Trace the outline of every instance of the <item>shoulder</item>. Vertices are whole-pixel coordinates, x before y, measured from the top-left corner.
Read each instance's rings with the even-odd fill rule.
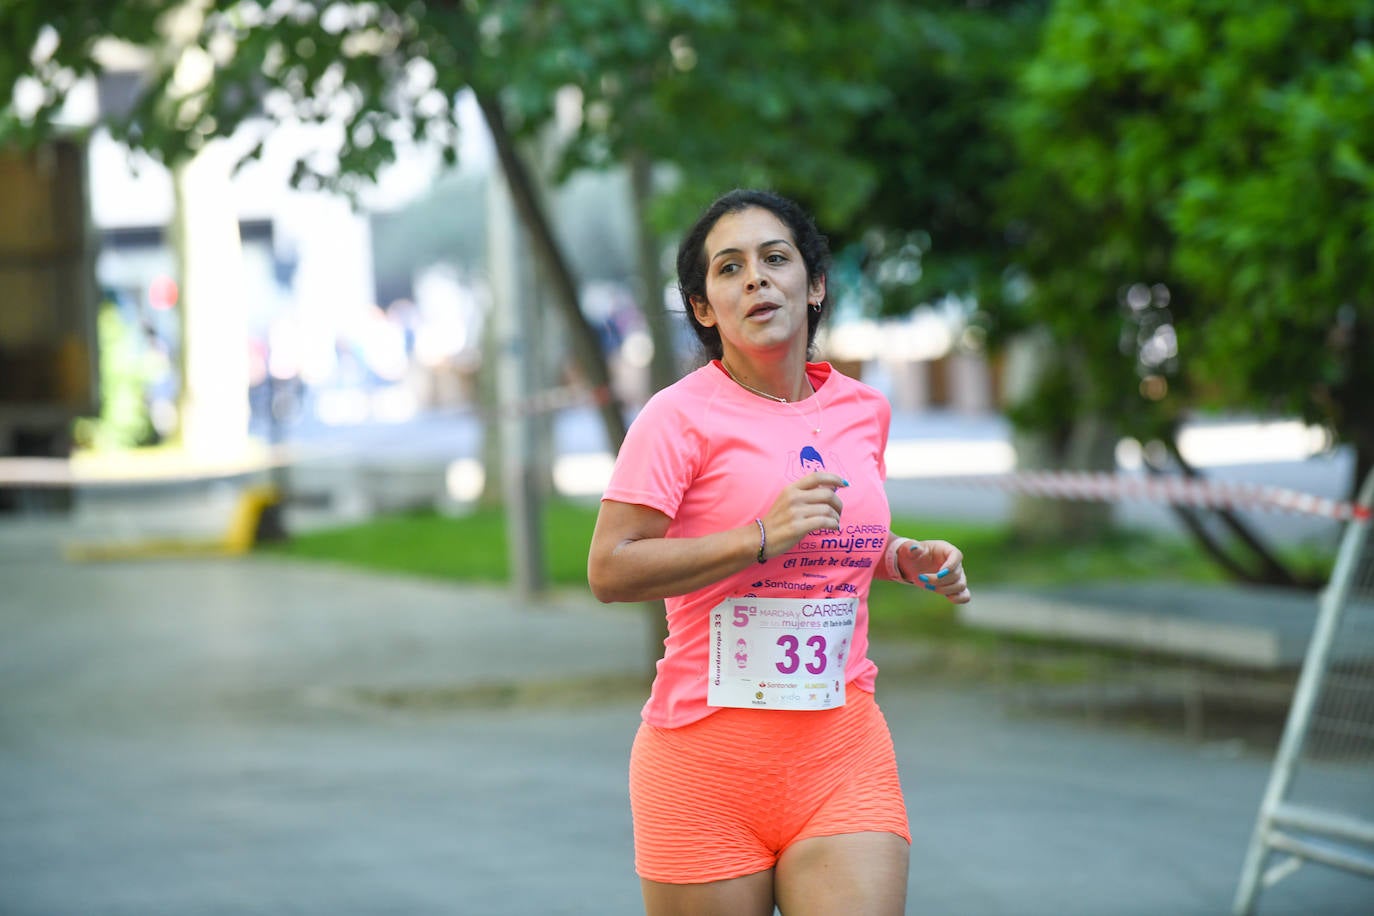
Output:
[[[670,385],[653,394],[636,415],[631,424],[631,432],[638,426],[642,432],[647,428],[658,430],[667,428],[681,434],[692,434],[704,426],[712,404],[719,392],[718,382],[710,374],[715,371],[709,365],[692,372]]]
[[[647,401],[635,419],[643,416],[656,417],[682,417],[694,414],[700,406],[711,401],[716,390],[716,384],[709,374],[713,369],[709,365],[692,372],[670,385],[654,393]]]

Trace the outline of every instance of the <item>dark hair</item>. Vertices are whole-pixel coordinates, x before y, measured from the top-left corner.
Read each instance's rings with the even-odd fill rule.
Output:
[[[710,359],[719,359],[724,354],[718,328],[704,326],[698,321],[691,299],[706,299],[707,253],[705,249],[706,237],[723,216],[753,208],[761,208],[770,212],[789,228],[806,267],[808,283],[812,284],[826,275],[830,261],[828,241],[819,231],[811,218],[796,202],[769,191],[737,188],[716,199],[703,213],[680,243],[677,258],[678,286],[688,321]],[[808,328],[807,349],[810,354],[819,324],[826,313],[828,291],[818,310],[807,309]]]

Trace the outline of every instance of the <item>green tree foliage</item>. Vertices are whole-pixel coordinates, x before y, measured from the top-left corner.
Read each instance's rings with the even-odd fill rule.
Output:
[[[1000,296],[1010,247],[1000,219],[999,190],[1018,165],[1002,129],[1001,116],[1020,70],[1036,51],[1045,0],[1008,0],[978,3],[949,0],[900,9],[901,22],[882,31],[888,38],[871,51],[877,55],[878,80],[890,95],[887,103],[863,115],[851,142],[875,172],[874,191],[855,218],[839,228],[841,241],[860,242],[865,278],[878,294],[881,312],[897,315],[950,294],[975,302]]]
[[[1021,266],[1032,280],[1027,298],[1006,302],[1000,320],[1048,327],[1082,375],[1045,413],[1067,417],[1092,412],[1118,419],[1126,431],[1147,437],[1166,436],[1186,409],[1209,405],[1303,418],[1324,425],[1356,451],[1358,476],[1374,461],[1374,188],[1374,8],[1365,0],[1261,0],[1241,5],[1218,0],[1130,0],[1113,4],[1059,0],[1047,20],[1039,52],[1020,79],[1020,93],[1008,120],[1022,166],[1007,190]]]
[[[856,118],[887,103],[891,96],[876,77],[873,48],[894,39],[884,37],[893,5],[881,2],[862,9],[833,0],[809,3],[791,0],[738,4],[720,2],[674,3],[623,0],[590,4],[577,15],[558,16],[556,45],[580,48],[576,70],[566,82],[581,89],[585,115],[563,158],[563,170],[617,164],[639,152],[673,169],[677,181],[658,209],[663,228],[675,228],[715,195],[734,186],[767,186],[795,193],[827,220],[850,217],[876,188],[871,158],[851,144]],[[534,85],[530,97],[547,97],[547,86]]]
[[[970,293],[1002,272],[1004,243],[996,221],[995,188],[1014,162],[993,118],[1019,67],[1033,51],[1043,0],[848,3],[844,2],[665,3],[628,0],[615,29],[567,16],[557,45],[587,48],[575,83],[585,92],[585,117],[563,163],[565,169],[614,164],[640,151],[671,167],[676,180],[656,201],[657,224],[663,230],[678,230],[708,199],[733,186],[765,186],[794,197],[814,211],[839,248],[858,243],[871,272],[915,236],[922,268],[920,278],[880,284],[885,311],[901,312],[949,292]]]
[[[143,0],[114,4],[87,1],[61,4],[11,3],[0,7],[0,98],[7,98],[17,79],[31,77],[43,88],[44,105],[33,118],[21,121],[11,113],[0,127],[0,140],[44,130],[78,76],[101,73],[110,57],[100,46],[112,40],[145,50],[141,90],[132,111],[103,119],[116,136],[173,163],[198,150],[208,139],[232,135],[245,125],[262,140],[277,122],[342,123],[334,148],[301,156],[293,179],[298,185],[355,192],[395,157],[397,144],[408,139],[432,141],[452,160],[457,152],[456,94],[471,85],[500,86],[500,79],[485,46],[508,25],[504,9],[479,14],[463,3],[378,2],[374,3]],[[184,81],[187,69],[203,70],[203,79]],[[250,148],[248,156],[260,154],[261,143]]]
[[[79,78],[101,71],[93,57],[97,45],[108,36],[119,36],[134,45],[149,47],[162,40],[158,30],[160,13],[172,4],[141,1],[108,5],[97,0],[76,0],[60,4],[4,0],[0,4],[0,143],[33,142],[45,137]],[[37,93],[35,111],[21,118],[8,104],[20,82]]]
[[[355,190],[394,157],[396,144],[410,137],[439,145],[451,158],[457,154],[455,99],[464,88],[499,97],[507,126],[515,137],[534,136],[553,120],[560,88],[577,87],[582,97],[582,128],[563,160],[562,171],[621,163],[630,151],[647,151],[655,160],[681,166],[694,200],[739,184],[769,184],[808,190],[826,220],[849,216],[874,193],[875,169],[851,141],[855,116],[872,112],[891,98],[876,78],[875,62],[902,37],[901,4],[880,3],[868,8],[834,0],[812,3],[789,0],[745,4],[659,0],[587,0],[573,4],[540,0],[392,0],[366,3],[203,0],[204,24],[184,40],[214,63],[207,82],[190,93],[176,88],[171,67],[153,68],[133,115],[108,123],[120,136],[173,162],[211,137],[229,135],[246,122],[264,135],[278,121],[326,122],[344,118],[337,149],[301,159],[297,183]],[[134,0],[106,18],[99,3],[0,6],[4,65],[0,72],[0,98],[24,75],[38,76],[48,101],[33,124],[44,125],[77,76],[99,71],[97,43],[110,36],[155,49],[175,30],[169,12],[182,5],[172,0]],[[22,125],[11,117],[5,127],[11,137]]]

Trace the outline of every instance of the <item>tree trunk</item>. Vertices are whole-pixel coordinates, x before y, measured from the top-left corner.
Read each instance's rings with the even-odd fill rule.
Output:
[[[1356,442],[1353,446],[1355,459],[1349,499],[1356,499],[1364,482],[1370,474],[1374,472],[1374,443],[1370,443],[1367,447],[1364,443]]]
[[[243,282],[243,261],[237,216],[230,206],[230,162],[223,141],[213,141],[194,156],[174,165],[174,247],[178,270],[181,345],[179,366],[181,387],[178,414],[178,439],[189,453],[219,457],[241,453],[248,446],[248,413],[247,316]]]
[[[1173,509],[1199,546],[1234,578],[1247,583],[1313,589],[1320,588],[1323,582],[1299,574],[1277,557],[1269,546],[1230,509],[1198,510],[1176,505]],[[1189,480],[1202,480],[1203,476],[1183,458],[1175,438],[1169,437],[1164,444],[1178,469]],[[1210,531],[1202,521],[1205,512],[1209,512],[1232,536],[1233,549],[1228,550],[1226,545]],[[1236,554],[1248,551],[1251,559],[1248,563]],[[1163,473],[1163,469],[1148,465],[1152,473]]]
[[[481,462],[483,470],[482,488],[477,500],[479,507],[490,509],[500,507],[504,498],[504,469],[498,409],[499,401],[496,360],[483,359],[479,368],[476,390],[482,433]],[[495,353],[499,344],[496,323],[491,314],[486,314],[482,326],[482,353]]]
[[[1062,430],[1016,429],[1012,435],[1018,471],[1109,471],[1115,469],[1115,427],[1108,419],[1098,416],[1065,417]],[[1072,501],[1017,494],[1013,499],[1010,524],[1018,539],[1081,542],[1098,538],[1113,525],[1113,508],[1110,503]],[[1046,335],[1027,335],[1011,343],[1004,365],[1006,377],[1002,386],[1012,404],[1036,397],[1045,376],[1066,354]]]
[[[641,292],[641,307],[653,346],[653,354],[650,366],[650,388],[656,392],[677,381],[681,374],[675,349],[673,329],[664,302],[665,282],[660,262],[659,239],[649,223],[648,207],[652,194],[652,162],[643,150],[634,150],[629,157],[633,205],[637,235],[637,253]]]
[[[1351,310],[1351,319],[1345,327],[1343,350],[1346,366],[1343,380],[1321,396],[1323,400],[1329,400],[1323,411],[1335,420],[1334,426],[1340,440],[1348,444],[1353,451],[1354,462],[1346,500],[1356,500],[1366,478],[1374,468],[1374,399],[1369,395],[1374,389],[1374,367],[1367,355],[1374,351],[1374,322],[1361,317],[1368,314],[1365,304]]]

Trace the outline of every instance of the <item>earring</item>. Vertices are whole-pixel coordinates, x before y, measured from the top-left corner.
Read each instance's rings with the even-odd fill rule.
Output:
[[[814,312],[820,314],[822,307],[820,302],[810,303],[810,309]]]

